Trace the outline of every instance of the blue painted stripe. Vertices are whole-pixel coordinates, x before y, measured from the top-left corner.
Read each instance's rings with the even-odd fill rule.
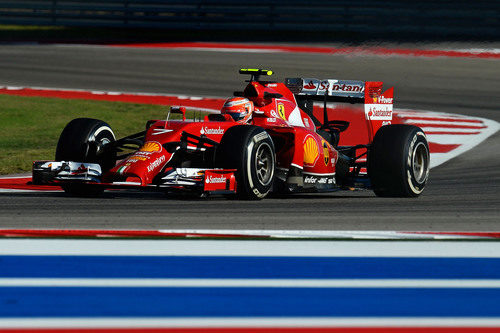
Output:
[[[424,279],[452,279],[456,278],[477,279],[500,279],[500,258],[370,258],[348,257],[216,257],[172,256],[167,257],[145,256],[0,256],[0,278],[19,277],[41,278],[46,277],[69,278],[265,278],[310,278],[319,279],[324,278],[333,279],[367,278],[374,279],[378,278],[393,279],[401,278]]]
[[[393,317],[417,316],[434,317],[500,317],[500,289],[449,289],[361,288],[177,288],[145,288],[29,287],[6,288],[2,287],[0,291],[0,317],[191,317],[220,316],[224,317],[311,316],[354,317],[358,316]]]

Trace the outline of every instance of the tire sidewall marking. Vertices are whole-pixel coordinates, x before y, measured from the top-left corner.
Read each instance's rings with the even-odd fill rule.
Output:
[[[426,182],[428,178],[429,170],[428,165],[429,167],[429,152],[428,147],[424,144],[425,140],[425,134],[419,131],[414,134],[411,142],[408,149],[407,156],[406,170],[407,176],[407,182],[409,186],[411,191],[415,194],[420,194],[424,190]],[[427,168],[425,177],[421,183],[418,183],[413,173],[413,165],[412,165],[415,152],[416,154],[415,146],[417,142],[425,145],[427,153]]]
[[[268,147],[270,152],[272,152],[271,146],[266,142],[262,142],[256,146],[255,152],[257,153],[260,148],[264,145]],[[262,184],[259,180],[260,185],[265,186],[269,186],[272,181],[274,174],[274,167],[271,174],[271,176],[266,184]],[[254,155],[255,159],[257,158],[257,154]],[[273,164],[274,166],[274,163]]]
[[[255,177],[257,177],[256,172],[252,167],[254,164],[257,157],[256,153],[262,144],[266,144],[270,149],[271,147],[270,143],[265,142],[261,142],[270,138],[269,134],[263,130],[263,132],[256,134],[252,139],[247,147],[247,151],[246,152],[247,156],[246,160],[247,160],[246,170],[249,186],[257,197],[262,198],[268,193],[270,189],[262,193],[256,185],[263,187],[269,186],[272,182],[274,175],[274,167],[268,184],[254,184],[253,179],[253,172],[255,172]],[[274,156],[271,156],[273,160],[273,166],[274,164]]]
[[[253,139],[247,147],[247,159],[246,157],[247,164],[246,173],[247,171],[247,176],[250,188],[254,189],[254,194],[255,192],[255,188],[253,183],[252,174],[252,168],[251,168],[253,156],[252,153],[254,145],[255,145]]]
[[[115,134],[109,126],[103,125],[104,126],[100,126],[96,131],[95,130],[89,138],[88,140],[91,141],[95,141],[99,134],[103,131],[108,130],[111,134],[112,135],[114,140],[116,140]]]

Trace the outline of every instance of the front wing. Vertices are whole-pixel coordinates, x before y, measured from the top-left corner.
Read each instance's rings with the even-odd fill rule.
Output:
[[[173,168],[166,171],[151,184],[145,184],[130,181],[106,183],[101,181],[103,174],[100,165],[95,163],[90,163],[67,161],[37,161],[33,162],[32,177],[33,185],[50,185],[59,186],[67,184],[83,183],[92,186],[100,186],[106,188],[128,188],[167,191],[169,190],[190,191],[201,193],[226,194],[236,193],[236,181],[234,169],[212,169],[190,168]]]

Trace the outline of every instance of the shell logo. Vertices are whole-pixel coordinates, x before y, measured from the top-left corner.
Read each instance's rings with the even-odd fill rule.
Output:
[[[154,152],[161,151],[162,147],[158,142],[154,142],[150,141],[151,142],[147,142],[141,147],[140,151],[149,152]]]
[[[311,135],[307,136],[304,142],[304,164],[310,165],[314,165],[316,162],[319,156],[319,150],[318,145],[316,141]]]

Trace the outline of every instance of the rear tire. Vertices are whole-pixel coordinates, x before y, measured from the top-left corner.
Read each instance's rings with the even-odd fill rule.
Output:
[[[428,179],[430,160],[429,148],[427,140],[423,130],[416,126],[410,125],[397,124],[383,126],[377,131],[369,151],[368,162],[368,173],[374,191],[377,196],[388,197],[416,197],[420,195],[424,189]]]
[[[228,169],[236,169],[237,191],[238,197],[242,199],[253,200],[263,199],[270,191],[273,185],[275,170],[275,151],[273,141],[267,132],[260,127],[247,125],[242,125],[229,128],[224,135],[216,152],[216,160],[218,166]]]
[[[115,136],[110,126],[106,123],[100,120],[87,118],[77,118],[68,123],[61,134],[57,145],[55,161],[69,161],[93,163],[98,163],[101,167],[103,173],[111,169],[116,164],[116,152],[112,151],[105,151],[104,146],[115,141]],[[77,196],[96,196],[102,194],[103,188],[87,184],[76,183],[74,184],[65,184],[62,187],[66,193]]]

